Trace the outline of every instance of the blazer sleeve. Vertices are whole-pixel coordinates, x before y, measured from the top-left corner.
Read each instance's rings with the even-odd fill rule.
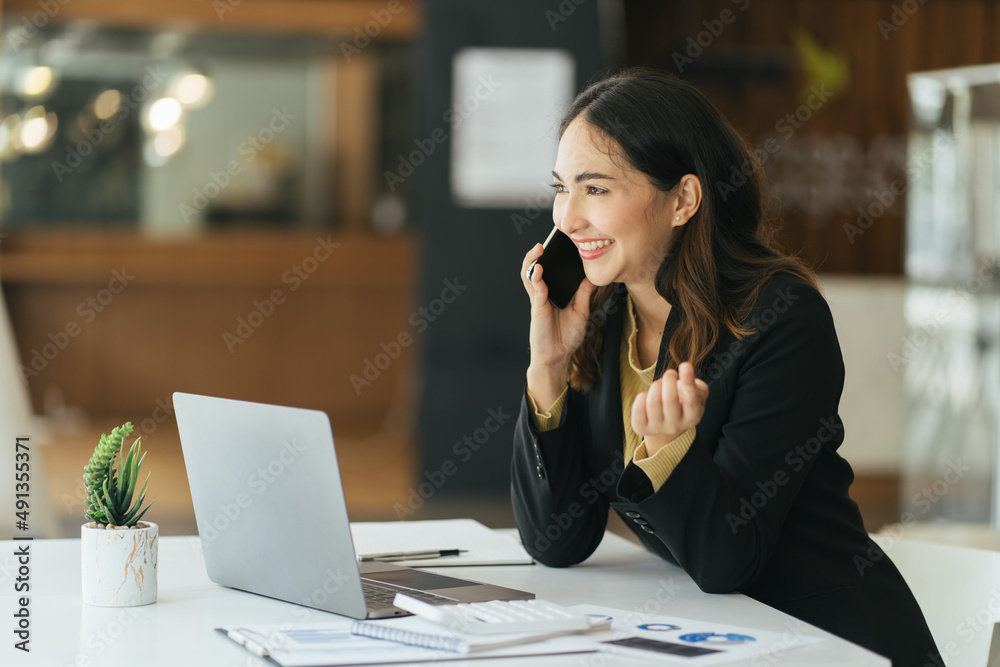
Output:
[[[721,593],[741,590],[752,584],[764,569],[804,481],[824,447],[834,451],[843,440],[843,427],[837,412],[844,379],[843,362],[830,310],[822,296],[805,282],[797,280],[775,290],[766,290],[755,312],[757,333],[727,349],[717,360],[723,373],[737,367],[731,410],[716,442],[706,442],[700,432],[666,482],[655,493],[646,475],[630,463],[619,482],[618,493],[627,503],[611,503],[616,509],[643,522],[643,530],[661,540],[703,591]]]
[[[514,449],[511,466],[512,503],[521,539],[528,553],[539,562],[552,567],[564,567],[582,562],[592,554],[602,539],[607,520],[608,502],[603,496],[583,460],[584,432],[579,421],[585,418],[578,393],[571,389],[559,417],[559,425],[550,430],[540,431],[534,427],[531,408],[525,388],[514,433]]]

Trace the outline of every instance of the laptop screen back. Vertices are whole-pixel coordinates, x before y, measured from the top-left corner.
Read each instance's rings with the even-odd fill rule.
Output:
[[[352,617],[364,618],[365,605],[330,424],[325,412],[247,402],[175,392],[173,398],[187,472],[208,575],[216,583]]]

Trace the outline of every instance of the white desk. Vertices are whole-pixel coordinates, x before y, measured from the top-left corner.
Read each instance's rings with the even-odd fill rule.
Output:
[[[118,609],[82,606],[79,540],[36,540],[31,543],[31,655],[13,649],[14,579],[17,569],[12,555],[18,543],[0,540],[0,665],[33,667],[199,665],[215,667],[267,667],[265,663],[212,631],[221,625],[294,622],[317,622],[339,618],[331,614],[215,585],[208,580],[197,537],[160,537],[158,602],[150,606]],[[609,532],[595,555],[579,567],[557,570],[538,565],[470,568],[441,568],[437,571],[530,591],[545,599],[568,605],[588,602],[626,609],[644,608],[648,611],[776,631],[829,636],[830,640],[748,663],[758,665],[889,665],[888,660],[805,624],[742,595],[710,595],[702,593],[685,572]],[[449,664],[478,666],[503,664],[590,667],[649,664],[589,655],[574,655],[504,661],[463,661]]]
[[[906,579],[923,612],[947,667],[1000,667],[1000,637],[993,639],[995,623],[1000,622],[1000,552],[982,549],[947,545],[895,537],[889,533],[872,536],[888,555]],[[990,660],[991,641],[994,654]]]

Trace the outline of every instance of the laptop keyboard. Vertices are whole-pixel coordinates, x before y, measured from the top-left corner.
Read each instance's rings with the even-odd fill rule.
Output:
[[[423,591],[394,586],[383,583],[376,584],[366,579],[362,579],[362,586],[366,603],[369,608],[380,608],[392,606],[396,593],[401,592],[409,596],[434,605],[454,604],[458,600]]]

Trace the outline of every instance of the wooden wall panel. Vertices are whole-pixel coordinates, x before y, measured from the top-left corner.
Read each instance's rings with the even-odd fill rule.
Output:
[[[188,263],[163,259],[173,253],[136,241],[130,251],[121,238],[116,252],[88,253],[91,275],[84,266],[74,267],[81,279],[63,273],[58,282],[33,276],[29,268],[60,264],[58,252],[29,243],[20,246],[12,234],[13,246],[5,255],[5,291],[22,359],[29,366],[28,383],[36,410],[41,411],[47,392],[56,389],[68,405],[79,406],[94,415],[134,415],[141,420],[177,390],[324,409],[334,418],[376,426],[399,404],[412,409],[414,350],[419,341],[403,349],[371,384],[356,390],[350,376],[363,376],[365,359],[372,360],[402,332],[414,333],[408,317],[414,311],[414,245],[407,239],[337,238],[343,244],[299,287],[281,280],[284,271],[310,253],[314,245],[308,238],[276,240],[267,260],[255,265],[247,245],[234,240],[227,253],[213,261],[203,244],[191,243]],[[256,301],[263,304],[275,289],[284,297],[241,344],[224,340],[223,333],[237,334],[238,318],[248,319]],[[105,292],[112,269],[122,269],[135,278],[116,296]],[[109,302],[99,312],[86,300],[102,297]],[[67,325],[75,325],[76,335],[67,334]],[[226,265],[243,267],[229,273]]]
[[[791,32],[802,28],[826,51],[843,53],[849,64],[850,82],[842,95],[823,106],[792,136],[792,142],[827,141],[839,133],[855,138],[865,150],[883,138],[903,142],[910,117],[905,75],[912,72],[1000,62],[1000,5],[987,0],[956,0],[948,2],[883,3],[872,0],[751,0],[709,0],[691,3],[663,3],[652,0],[625,0],[629,64],[653,64],[677,73],[673,56],[706,29],[704,22],[716,20],[727,9],[736,16],[680,76],[699,87],[751,141],[759,142],[774,131],[775,122],[799,105],[798,90],[808,87],[809,75],[796,51]],[[843,226],[857,220],[856,204],[874,202],[874,194],[898,179],[905,180],[900,161],[893,168],[866,172],[863,181],[873,192],[868,198],[854,198],[846,211],[827,216],[812,216],[786,201],[782,209],[784,244],[826,272],[901,274],[903,269],[904,205],[899,201],[852,244]],[[893,8],[905,5],[916,9],[884,37],[878,21],[892,25]],[[791,155],[790,145],[784,143],[774,165]],[[764,72],[766,62],[774,66],[771,72]],[[767,82],[765,73],[779,78]]]
[[[338,189],[337,218],[366,226],[371,218],[374,191],[373,176],[377,171],[375,164],[377,158],[378,108],[377,93],[379,69],[378,59],[363,53],[350,58],[337,59],[335,67],[335,84],[333,96],[337,101],[334,123],[335,146],[332,153],[335,157],[334,171]]]
[[[370,29],[370,33],[383,38],[405,38],[414,36],[420,29],[420,4],[411,0],[332,0],[162,0],[158,2],[136,2],[129,0],[73,0],[58,5],[55,11],[45,11],[59,21],[92,20],[111,26],[142,29],[157,29],[280,32],[311,34],[344,34],[352,36],[355,26],[363,30],[368,22],[377,21]],[[44,8],[35,0],[5,0],[4,9],[30,15]]]

